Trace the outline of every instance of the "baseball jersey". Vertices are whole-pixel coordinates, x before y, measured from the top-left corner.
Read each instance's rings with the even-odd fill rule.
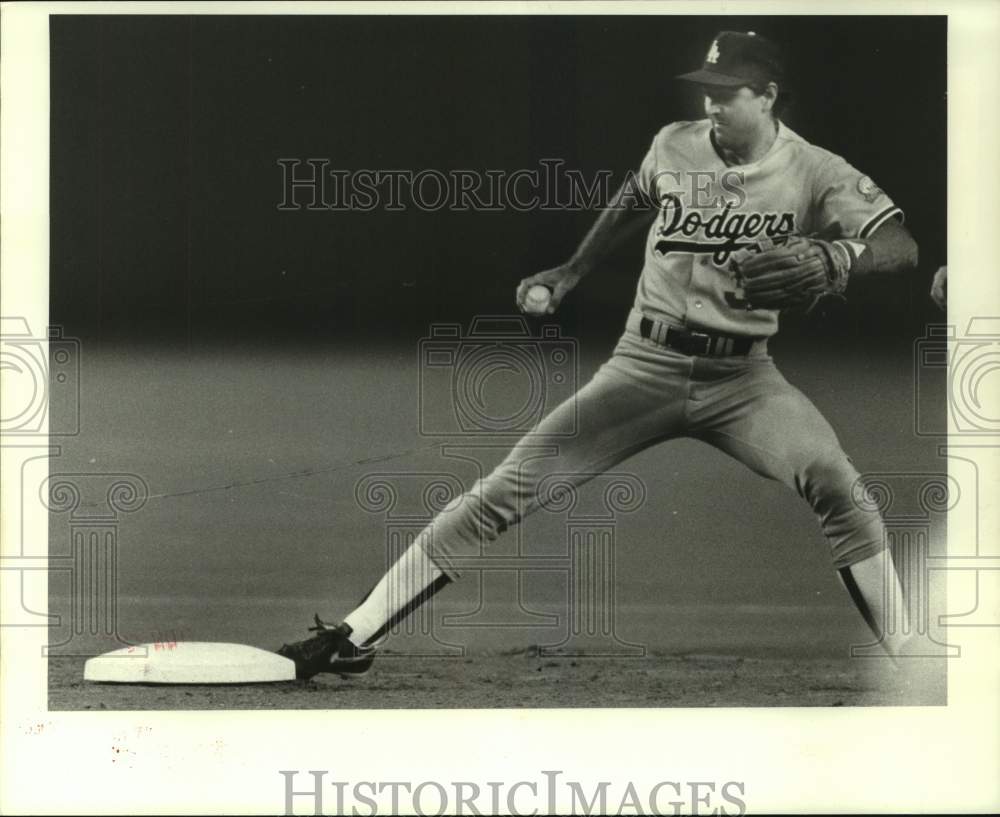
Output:
[[[779,122],[776,140],[766,155],[747,165],[727,166],[711,138],[710,119],[669,124],[657,134],[639,170],[639,184],[659,202],[660,210],[649,232],[634,308],[644,315],[673,324],[738,335],[768,337],[778,330],[778,311],[749,307],[730,264],[732,253],[765,237],[780,242],[791,236],[819,235],[826,239],[867,237],[889,218],[902,218],[902,212],[868,176],[864,175],[839,156],[811,144]]]

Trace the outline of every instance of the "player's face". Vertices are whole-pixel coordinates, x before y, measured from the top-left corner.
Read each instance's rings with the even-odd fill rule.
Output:
[[[757,94],[747,86],[737,88],[714,86],[703,86],[705,111],[713,126],[713,131],[717,142],[724,146],[737,146],[747,143],[759,130],[769,117],[770,104],[766,104],[766,96]]]

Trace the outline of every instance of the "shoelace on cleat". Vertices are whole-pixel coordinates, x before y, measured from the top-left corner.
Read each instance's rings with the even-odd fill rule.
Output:
[[[362,660],[375,653],[384,641],[384,637],[374,644],[361,646],[356,646],[344,634],[344,649],[338,651],[333,655],[343,660]],[[320,633],[338,631],[339,625],[331,625],[321,619],[318,614],[314,614],[314,626],[310,627],[308,631]]]

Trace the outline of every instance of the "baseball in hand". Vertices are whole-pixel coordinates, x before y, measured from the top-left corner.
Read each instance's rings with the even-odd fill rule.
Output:
[[[536,284],[529,289],[525,296],[525,310],[528,314],[535,315],[544,315],[547,311],[552,293],[548,287],[540,284]]]

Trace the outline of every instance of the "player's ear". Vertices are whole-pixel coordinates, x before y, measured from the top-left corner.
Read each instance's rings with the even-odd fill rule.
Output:
[[[779,91],[778,85],[774,82],[769,82],[763,89],[760,95],[760,99],[762,104],[762,112],[767,113],[773,110],[774,105],[778,97]]]

